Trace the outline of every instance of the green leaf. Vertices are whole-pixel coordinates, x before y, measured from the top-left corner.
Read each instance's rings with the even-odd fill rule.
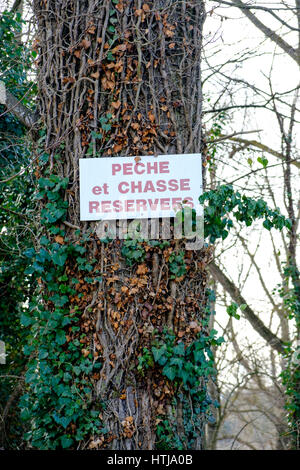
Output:
[[[152,347],[152,351],[154,358],[155,361],[157,362],[159,360],[163,353],[162,349],[159,349],[155,347]]]
[[[61,443],[63,448],[67,448],[71,447],[73,443],[73,439],[67,435],[65,435],[61,437]]]
[[[65,332],[62,330],[58,330],[56,334],[55,342],[60,345],[61,345],[65,344],[66,340]]]
[[[239,307],[238,304],[237,304],[234,302],[226,308],[226,310],[229,316],[231,316],[239,320],[240,319],[240,315],[237,314],[237,311]]]
[[[65,263],[67,259],[67,253],[66,253],[57,252],[53,254],[52,259],[54,263],[55,264],[62,267]]]
[[[266,219],[267,220],[264,220],[263,224],[264,228],[267,228],[265,229],[270,230],[272,227],[272,222],[271,224],[270,220]]]
[[[181,342],[175,347],[174,348],[174,354],[182,356],[185,354],[185,347],[183,342]]]
[[[30,317],[23,313],[21,315],[20,321],[21,319],[21,324],[26,327],[27,327],[32,324],[34,320]]]
[[[103,134],[102,133],[98,133],[94,131],[93,132],[92,130],[91,135],[94,139],[101,139],[103,138]]]
[[[111,129],[111,124],[107,123],[109,124],[102,124],[102,129],[105,131],[110,131]]]
[[[190,376],[189,372],[185,371],[187,370],[181,369],[180,372],[180,376],[182,379],[184,384],[187,384],[188,381],[193,382],[194,377],[192,376]]]
[[[24,253],[24,254],[27,258],[32,259],[36,254],[35,250],[33,249],[35,248],[31,248],[27,250]]]
[[[40,244],[46,246],[50,243],[47,237],[43,236],[40,238]]]
[[[172,381],[173,381],[176,375],[176,370],[175,368],[168,365],[166,365],[163,369],[163,374]]]
[[[56,306],[61,307],[68,303],[69,299],[66,295],[62,295],[56,294],[51,297],[50,298],[49,300],[53,302]]]
[[[152,351],[155,362],[156,362],[161,365],[163,365],[166,363],[167,359],[165,355],[166,351],[166,349],[165,345],[161,348],[152,347]]]
[[[268,160],[266,158],[262,157],[258,157],[257,160],[258,162],[262,164],[264,168],[266,168],[268,164]]]

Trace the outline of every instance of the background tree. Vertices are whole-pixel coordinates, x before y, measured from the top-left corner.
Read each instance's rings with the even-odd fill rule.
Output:
[[[210,133],[212,141],[210,148],[212,160],[218,164],[212,167],[210,184],[216,185],[219,180],[233,183],[234,188],[246,190],[249,195],[257,194],[281,208],[293,222],[291,233],[286,237],[283,231],[280,238],[270,232],[270,239],[258,229],[251,234],[258,233],[251,243],[247,234],[237,233],[220,247],[215,262],[210,265],[214,277],[231,297],[235,306],[246,305],[241,315],[247,319],[258,333],[274,350],[283,351],[283,346],[292,345],[287,362],[275,360],[276,366],[274,370],[274,357],[269,362],[269,376],[278,378],[276,387],[282,391],[281,379],[285,382],[287,393],[286,408],[290,410],[290,425],[297,445],[298,426],[297,367],[290,362],[297,348],[298,328],[297,297],[299,278],[296,250],[299,215],[296,178],[299,170],[299,157],[294,129],[298,119],[298,92],[299,88],[298,57],[299,30],[297,5],[288,7],[283,3],[271,8],[267,5],[245,4],[241,2],[211,2],[214,8],[217,4],[223,8],[213,9],[216,17],[234,23],[230,18],[245,15],[257,29],[248,27],[247,33],[251,38],[251,44],[246,40],[244,50],[240,41],[238,48],[230,44],[231,58],[224,60],[226,44],[222,51],[222,59],[212,53],[207,54],[208,69],[206,84],[216,83],[216,93],[204,109],[207,117],[211,115],[219,116],[217,123]],[[285,418],[286,410],[282,415],[282,426],[279,430],[278,443],[285,441],[288,434]],[[282,83],[283,62],[290,71],[288,83]],[[253,67],[251,63],[261,64],[263,74]],[[254,138],[238,134],[259,132]],[[239,347],[247,340],[239,334]],[[280,380],[279,374],[282,368],[288,370]],[[257,355],[261,354],[262,343],[257,351]],[[283,288],[274,292],[279,283]],[[239,253],[240,263],[235,257],[235,253]],[[269,122],[273,133],[268,132]],[[281,347],[276,337],[281,337]],[[287,378],[290,372],[293,380]],[[267,252],[269,261],[265,263]],[[272,357],[273,353],[264,352]],[[247,27],[245,20],[242,27]],[[224,158],[224,151],[229,156]]]

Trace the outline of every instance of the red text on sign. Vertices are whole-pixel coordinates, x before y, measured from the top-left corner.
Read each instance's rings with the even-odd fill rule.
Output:
[[[170,173],[169,166],[169,161],[163,161],[161,162],[156,162],[138,163],[134,164],[134,163],[112,164],[112,176],[119,175],[128,175],[139,174],[137,175],[146,174]]]

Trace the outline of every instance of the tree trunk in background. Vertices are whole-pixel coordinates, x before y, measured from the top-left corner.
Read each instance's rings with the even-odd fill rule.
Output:
[[[89,257],[94,259],[103,279],[96,286],[81,280],[71,304],[78,307],[82,315],[79,328],[88,335],[82,345],[87,353],[104,362],[100,373],[91,378],[95,384],[95,400],[105,404],[101,417],[108,432],[102,440],[94,440],[94,447],[112,449],[152,449],[156,448],[156,427],[167,418],[175,437],[169,446],[201,449],[203,445],[204,408],[197,408],[180,387],[162,375],[161,368],[156,363],[141,374],[137,369],[144,348],[151,350],[153,335],[167,327],[174,332],[177,340],[190,344],[201,330],[204,334],[206,267],[210,254],[204,249],[200,251],[184,251],[185,274],[172,276],[170,254],[184,250],[184,241],[171,241],[169,246],[163,247],[140,244],[145,256],[131,266],[125,264],[122,240],[101,243],[95,234],[95,224],[79,222],[79,159],[87,157],[148,155],[180,153],[199,153],[203,150],[201,116],[202,112],[201,66],[202,28],[205,17],[203,1],[142,0],[59,0],[34,0],[34,12],[37,22],[39,108],[46,131],[45,148],[50,155],[48,170],[70,180],[65,194],[68,210],[64,226],[67,238],[76,243],[78,225],[84,234],[93,227],[93,235],[88,243]],[[75,265],[67,265],[66,272],[69,277],[80,277]]]

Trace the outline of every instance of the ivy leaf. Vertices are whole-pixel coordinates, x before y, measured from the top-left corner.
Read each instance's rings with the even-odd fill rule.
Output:
[[[268,160],[266,158],[262,157],[258,157],[257,160],[258,162],[262,164],[264,168],[266,168],[268,164]]]
[[[176,375],[176,370],[175,368],[168,365],[166,365],[163,369],[163,374],[172,381],[173,381]]]
[[[28,356],[34,351],[34,347],[29,345],[25,345],[23,349],[24,355]]]
[[[65,429],[67,428],[69,424],[72,420],[72,418],[68,417],[63,417],[60,419],[60,423],[64,428]]]
[[[26,327],[27,327],[33,323],[33,319],[32,318],[28,316],[23,313],[21,315],[21,324]]]
[[[185,353],[185,349],[184,344],[185,343],[181,342],[175,347],[174,348],[174,354],[181,356],[183,356]]]
[[[236,313],[239,307],[238,304],[234,303],[233,303],[227,307],[226,310],[229,316],[233,317],[239,320],[240,319],[240,315]]]
[[[55,264],[62,267],[65,263],[67,259],[67,253],[56,252],[52,257],[52,259],[54,263]]]
[[[165,347],[160,348],[152,347],[152,351],[155,362],[156,362],[161,365],[163,365],[166,363],[167,359],[165,355],[164,356],[165,351]]]
[[[91,135],[94,139],[102,139],[103,137],[104,136],[100,133],[98,133],[94,131],[93,132],[92,130]]]
[[[40,239],[40,244],[46,246],[50,243],[48,239],[48,238],[43,235]]]
[[[65,305],[69,300],[67,296],[65,295],[61,296],[58,294],[56,294],[51,297],[50,296],[50,301],[52,301],[56,306],[61,307]]]
[[[188,384],[187,383],[190,377],[190,381],[195,377],[191,376],[190,376],[189,372],[184,369],[183,369],[181,370],[180,371],[180,375],[182,379],[184,384]]]
[[[63,330],[58,330],[56,334],[55,342],[60,345],[62,345],[66,342],[66,338],[65,333]]]
[[[263,223],[264,228],[267,228],[265,229],[270,230],[272,227],[272,222],[271,224],[270,220],[266,219]]]
[[[27,250],[24,253],[25,256],[30,259],[34,257],[36,253],[34,249],[35,248],[31,248]]]
[[[61,443],[63,448],[66,449],[64,448],[69,448],[73,443],[73,439],[69,437],[67,436],[69,435],[65,435],[61,437]]]

